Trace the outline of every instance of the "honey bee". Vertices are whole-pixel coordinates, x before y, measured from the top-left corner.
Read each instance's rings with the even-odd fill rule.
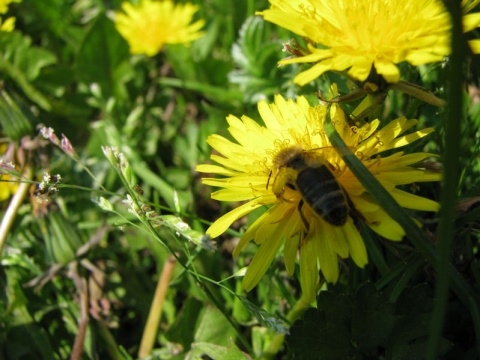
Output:
[[[337,180],[331,169],[331,164],[327,161],[322,159],[312,151],[307,151],[298,146],[291,146],[280,151],[276,156],[273,163],[274,168],[270,173],[267,183],[267,190],[269,185],[272,172],[276,172],[272,186],[272,191],[278,198],[282,198],[287,187],[295,190],[299,192],[302,198],[298,205],[298,210],[307,231],[310,228],[302,209],[306,203],[315,214],[319,216],[330,224],[336,226],[341,226],[346,223],[350,210],[353,206],[345,191]]]

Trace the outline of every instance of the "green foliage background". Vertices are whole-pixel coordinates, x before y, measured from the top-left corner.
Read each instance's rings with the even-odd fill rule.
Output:
[[[325,74],[312,85],[300,88],[291,81],[300,69],[296,66],[277,67],[277,61],[285,57],[281,45],[293,35],[253,15],[269,6],[267,0],[190,0],[200,6],[197,16],[206,20],[206,35],[189,46],[168,46],[154,58],[131,56],[109,17],[111,11],[119,9],[122,1],[78,0],[27,0],[11,6],[9,13],[17,18],[16,31],[0,34],[0,71],[3,79],[0,119],[2,136],[24,148],[27,140],[37,139],[40,123],[66,135],[78,155],[76,161],[52,144],[38,143],[28,153],[26,162],[35,181],[41,181],[42,173],[61,174],[63,181],[58,194],[46,205],[28,196],[17,213],[1,257],[0,280],[0,359],[66,359],[73,355],[83,359],[134,359],[137,355],[157,282],[172,252],[178,257],[163,306],[161,322],[150,358],[167,359],[237,359],[260,358],[331,359],[426,359],[435,304],[437,273],[428,258],[408,239],[399,243],[389,242],[363,228],[371,264],[361,270],[349,261],[343,261],[340,282],[320,293],[317,308],[309,309],[297,323],[288,324],[288,313],[300,296],[298,280],[287,276],[279,257],[255,290],[248,294],[242,293],[240,271],[252,258],[256,247],[250,246],[235,260],[230,254],[239,236],[265,209],[255,211],[216,241],[216,251],[202,235],[208,224],[236,205],[211,201],[209,188],[202,186],[194,166],[208,161],[211,151],[205,140],[213,132],[227,137],[225,116],[231,114],[259,119],[255,103],[280,92],[284,97],[308,96],[314,105],[316,92],[327,93],[330,83],[337,82],[342,93],[349,94],[351,85],[338,75]],[[435,349],[442,358],[475,359],[480,347],[480,317],[478,313],[479,256],[479,179],[480,107],[478,99],[478,57],[465,62],[464,115],[459,159],[460,181],[454,192],[457,198],[450,259],[469,295],[469,304],[455,293],[449,293],[444,327]],[[384,123],[403,115],[420,120],[419,127],[435,127],[437,131],[426,140],[405,150],[445,154],[445,112],[402,93],[390,91],[378,115]],[[403,78],[445,97],[447,62],[414,68],[402,65]],[[437,242],[438,214],[411,213],[422,225],[433,246]],[[129,169],[110,163],[100,146],[117,146],[128,160]],[[81,343],[81,355],[72,348],[81,330],[82,304],[84,294],[88,297],[86,333]],[[442,194],[440,184],[424,184],[412,190],[438,201]],[[268,353],[277,334],[286,333],[285,346],[277,355]],[[140,216],[127,212],[126,194],[131,196]],[[9,206],[8,200],[0,204],[3,215]],[[350,112],[359,103],[342,105]]]

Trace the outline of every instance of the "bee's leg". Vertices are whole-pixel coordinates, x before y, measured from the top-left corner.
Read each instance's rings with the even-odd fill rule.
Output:
[[[302,208],[304,204],[303,198],[299,203],[298,206],[298,210],[303,223],[304,223],[305,229],[308,234],[309,228],[309,224],[306,219],[304,214]]]
[[[278,195],[277,194],[277,199],[287,202],[291,203],[294,201],[288,199],[283,196],[284,192],[282,194]],[[288,183],[287,182],[286,187],[287,187],[293,190],[295,190],[295,187],[292,185]]]
[[[266,190],[268,190],[269,185],[272,174],[272,169],[269,174],[266,186]]]

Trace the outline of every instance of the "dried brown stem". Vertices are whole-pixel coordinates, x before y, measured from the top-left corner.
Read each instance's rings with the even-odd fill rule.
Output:
[[[157,286],[144,330],[138,355],[139,358],[149,355],[153,347],[159,324],[164,300],[166,296],[168,288],[176,262],[175,258],[171,254],[163,267],[161,275],[157,284]]]

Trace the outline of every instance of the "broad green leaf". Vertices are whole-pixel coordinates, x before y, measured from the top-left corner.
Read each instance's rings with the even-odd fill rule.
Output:
[[[194,343],[212,343],[223,346],[229,346],[236,337],[235,330],[225,317],[219,310],[212,306],[205,306],[198,320],[194,338]]]
[[[167,339],[171,342],[180,343],[185,351],[188,351],[194,341],[196,324],[201,317],[203,303],[193,298],[189,298],[183,302],[183,305],[181,309],[178,313],[175,321],[165,334]]]
[[[32,83],[39,75],[42,69],[47,66],[57,62],[56,56],[46,49],[32,46],[32,42],[30,38],[16,31],[10,33],[0,32],[0,72],[4,73],[6,79],[10,78],[17,86],[21,88],[27,97],[45,110],[50,110],[51,106],[48,99],[39,91],[35,87]]]
[[[36,322],[29,309],[31,305],[31,300],[24,292],[19,281],[21,275],[16,267],[5,268],[4,273],[0,275],[0,284],[2,291],[0,298],[0,317],[4,334],[0,339],[0,346],[7,359],[23,359],[32,358],[46,360],[57,359],[44,327],[40,324]]]
[[[230,346],[220,346],[216,344],[204,342],[197,342],[192,345],[192,349],[186,357],[187,360],[202,359],[206,356],[212,359],[233,360],[250,360],[253,358],[245,353],[239,350],[234,344],[230,344]]]
[[[107,98],[118,93],[122,93],[123,82],[130,77],[130,69],[128,63],[129,56],[127,42],[120,36],[111,20],[107,18],[105,14],[100,14],[85,36],[79,50],[76,61],[77,69],[77,75],[79,80],[87,84],[96,83],[100,85],[104,97]]]

